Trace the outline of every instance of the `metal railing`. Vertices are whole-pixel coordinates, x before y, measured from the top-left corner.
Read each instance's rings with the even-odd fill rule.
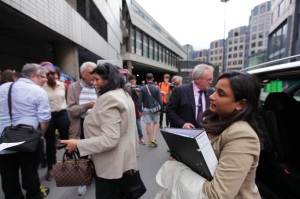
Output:
[[[270,64],[271,64],[283,61],[290,59],[291,59],[295,58],[300,57],[300,54],[292,56],[291,56],[275,60],[267,62],[253,66],[242,69],[241,71],[247,71],[247,70],[263,66]]]

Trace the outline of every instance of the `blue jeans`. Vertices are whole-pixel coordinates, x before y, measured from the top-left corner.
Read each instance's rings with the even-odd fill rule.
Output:
[[[140,139],[144,137],[143,136],[142,131],[140,118],[137,118],[136,121],[137,128],[139,136]]]

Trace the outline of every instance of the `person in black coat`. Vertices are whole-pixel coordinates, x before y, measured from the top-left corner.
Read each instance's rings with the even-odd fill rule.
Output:
[[[166,113],[169,118],[172,127],[181,128],[201,128],[200,124],[199,119],[200,114],[206,110],[210,105],[210,101],[209,96],[214,93],[214,89],[210,89],[210,84],[212,84],[213,78],[213,67],[205,64],[201,64],[194,67],[193,73],[193,83],[177,86],[174,90],[166,109]]]

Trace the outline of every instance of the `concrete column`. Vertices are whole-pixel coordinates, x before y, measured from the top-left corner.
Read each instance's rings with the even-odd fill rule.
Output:
[[[76,45],[68,42],[56,42],[58,43],[54,43],[54,64],[61,68],[61,71],[71,76],[77,80],[81,79],[80,78],[79,68],[78,51]]]
[[[132,61],[128,60],[127,63],[127,67],[129,74],[132,74]]]

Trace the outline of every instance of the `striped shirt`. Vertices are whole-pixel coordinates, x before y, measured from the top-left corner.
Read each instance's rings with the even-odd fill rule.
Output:
[[[96,89],[94,85],[91,85],[90,87],[86,85],[82,78],[80,81],[80,84],[82,88],[81,92],[79,96],[79,104],[86,104],[94,101],[95,103],[97,100],[97,96]],[[81,115],[81,119],[82,117],[83,119],[90,113],[91,109],[88,109],[87,112]]]

